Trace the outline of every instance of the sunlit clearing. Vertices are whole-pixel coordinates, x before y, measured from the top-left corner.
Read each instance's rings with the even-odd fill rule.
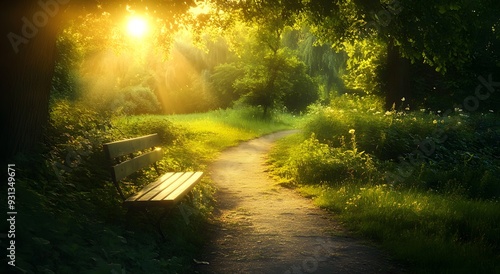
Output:
[[[140,38],[146,34],[148,27],[147,29],[147,24],[146,20],[140,17],[133,17],[128,21],[127,28],[128,32],[131,36]]]

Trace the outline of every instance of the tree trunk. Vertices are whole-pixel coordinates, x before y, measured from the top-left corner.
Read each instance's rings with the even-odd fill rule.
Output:
[[[388,44],[387,52],[386,83],[386,108],[391,109],[395,105],[396,109],[402,105],[407,106],[411,100],[410,67],[410,62],[408,59],[401,57],[399,47],[395,46],[392,40]],[[401,102],[402,98],[405,98],[405,103]]]
[[[1,124],[3,139],[1,151],[2,158],[8,158],[20,152],[28,152],[40,138],[42,130],[48,119],[48,108],[51,83],[55,62],[55,51],[59,13],[62,13],[62,7],[45,9],[36,1],[5,1],[0,4],[0,11],[1,21],[0,25],[1,35],[0,49],[3,56],[1,66],[0,83],[1,89],[0,110],[2,119]],[[55,0],[51,3],[60,4]]]

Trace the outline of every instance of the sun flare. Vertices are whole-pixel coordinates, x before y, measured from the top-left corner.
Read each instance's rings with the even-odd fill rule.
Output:
[[[129,35],[139,38],[145,35],[148,29],[147,25],[147,21],[143,18],[139,17],[133,17],[128,21],[127,26],[127,28]]]

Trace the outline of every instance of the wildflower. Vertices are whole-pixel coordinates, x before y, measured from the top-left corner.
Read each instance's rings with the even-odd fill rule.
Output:
[[[402,97],[401,100],[403,102],[406,100],[405,97]]]
[[[350,129],[349,132],[350,134],[354,134],[355,133],[355,129]]]
[[[433,124],[437,124],[437,120],[433,120]]]

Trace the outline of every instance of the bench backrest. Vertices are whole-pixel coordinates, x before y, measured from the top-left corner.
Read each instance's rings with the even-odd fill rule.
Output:
[[[125,198],[118,183],[120,181],[127,176],[141,169],[151,165],[162,159],[163,155],[161,148],[156,147],[160,145],[160,140],[158,134],[153,134],[104,144],[103,149],[107,157],[111,164],[111,173],[113,181],[123,200]],[[138,152],[143,152],[137,156],[132,155]],[[126,160],[120,160],[128,156],[131,156]]]

